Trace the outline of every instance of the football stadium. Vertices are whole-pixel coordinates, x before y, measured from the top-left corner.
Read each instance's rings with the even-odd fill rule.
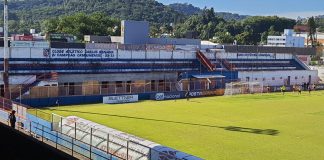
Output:
[[[18,130],[29,135],[46,144],[69,154],[79,159],[92,159],[163,160],[236,159],[321,159],[324,155],[322,151],[324,145],[321,125],[324,121],[324,114],[322,102],[324,86],[321,82],[317,70],[313,70],[298,57],[309,57],[316,54],[316,50],[312,48],[233,45],[224,45],[209,43],[196,39],[156,38],[149,38],[149,23],[144,21],[121,21],[121,36],[100,36],[84,35],[85,43],[69,41],[74,36],[63,34],[48,34],[48,41],[35,41],[36,37],[23,35],[15,37],[7,44],[0,48],[4,55],[0,54],[0,65],[7,66],[1,76],[0,120],[5,124],[11,110],[16,110]]]

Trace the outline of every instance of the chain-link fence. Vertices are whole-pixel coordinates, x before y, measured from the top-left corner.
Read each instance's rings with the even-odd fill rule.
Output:
[[[54,97],[75,96],[81,96],[104,95],[132,94],[147,93],[174,92],[179,91],[200,91],[218,89],[224,88],[224,82],[221,80],[214,80],[203,79],[199,80],[183,80],[179,82],[169,81],[171,82],[161,81],[153,81],[121,82],[99,82],[95,81],[82,83],[67,83],[56,85],[40,86],[30,87],[26,89],[22,88],[17,91],[17,89],[12,89],[12,92],[18,92],[19,93],[13,93],[10,95],[16,95],[16,97],[12,97],[12,99],[48,98]]]

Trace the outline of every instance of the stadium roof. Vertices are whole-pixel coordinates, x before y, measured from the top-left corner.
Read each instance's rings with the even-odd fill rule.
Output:
[[[215,78],[225,78],[225,76],[219,75],[214,75],[202,74],[200,75],[190,75],[194,78],[200,79]]]
[[[315,55],[316,53],[316,49],[314,48],[305,48],[287,47],[282,47],[258,46],[240,45],[225,45],[224,50],[225,48],[225,52],[236,53],[288,53],[296,55]]]

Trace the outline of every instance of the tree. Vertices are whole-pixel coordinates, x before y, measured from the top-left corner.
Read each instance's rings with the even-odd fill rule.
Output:
[[[43,30],[47,33],[65,33],[74,35],[80,40],[82,40],[84,35],[116,35],[120,33],[120,21],[109,17],[102,13],[94,13],[90,15],[87,15],[83,13],[77,13],[72,15],[66,16],[62,16],[58,18],[50,19],[43,22],[42,25]]]
[[[234,41],[234,37],[228,32],[218,32],[215,34],[216,38],[215,42],[219,43],[228,44],[232,44]]]
[[[308,38],[311,42],[311,46],[314,47],[316,46],[316,41],[317,43],[316,36],[316,27],[317,29],[316,23],[314,17],[310,17],[308,20],[307,24],[309,28]],[[307,41],[307,46],[308,44],[308,39]]]

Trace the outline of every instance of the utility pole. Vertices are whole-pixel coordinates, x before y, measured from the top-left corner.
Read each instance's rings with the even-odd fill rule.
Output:
[[[8,35],[8,0],[4,0],[4,69],[3,73],[4,89],[4,97],[8,99],[10,99],[9,79],[9,52]]]

